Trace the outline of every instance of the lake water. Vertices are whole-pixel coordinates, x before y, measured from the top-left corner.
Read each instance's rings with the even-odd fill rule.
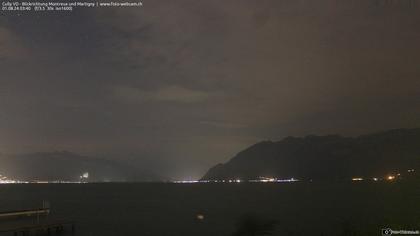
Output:
[[[42,200],[49,200],[52,209],[51,218],[64,218],[76,221],[76,236],[136,235],[231,235],[236,230],[239,220],[245,215],[252,215],[262,221],[274,220],[276,223],[273,235],[381,235],[381,228],[388,227],[395,229],[420,229],[420,184],[416,182],[404,183],[387,183],[383,182],[373,183],[297,183],[269,183],[203,184],[157,184],[143,183],[121,184],[38,184],[0,185],[0,211],[38,207],[42,206]],[[197,219],[197,215],[201,215],[201,219]]]

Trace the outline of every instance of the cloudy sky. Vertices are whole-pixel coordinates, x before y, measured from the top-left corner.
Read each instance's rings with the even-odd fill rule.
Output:
[[[7,153],[65,150],[92,156],[104,157],[129,162],[177,178],[199,177],[209,166],[225,161],[242,149],[260,140],[277,140],[290,135],[327,134],[358,135],[387,129],[420,127],[420,3],[411,0],[395,1],[369,0],[324,0],[320,1],[298,0],[144,0],[142,8],[77,9],[70,13],[1,13],[0,19],[0,152]]]

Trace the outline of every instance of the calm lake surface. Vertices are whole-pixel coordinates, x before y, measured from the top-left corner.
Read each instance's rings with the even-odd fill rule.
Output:
[[[376,183],[300,183],[247,183],[225,184],[162,184],[140,183],[124,184],[120,183],[98,184],[36,184],[0,185],[0,211],[40,207],[43,200],[49,200],[52,209],[51,218],[76,220],[76,236],[139,235],[230,235],[235,231],[238,220],[245,215],[251,214],[263,220],[276,220],[276,228],[272,235],[381,235],[381,229],[389,227],[393,229],[420,229],[420,184],[416,182],[405,183],[401,182],[391,183],[380,182]],[[201,215],[205,218],[199,221],[196,215]]]

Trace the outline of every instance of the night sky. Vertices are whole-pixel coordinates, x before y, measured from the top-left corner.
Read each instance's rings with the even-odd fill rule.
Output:
[[[394,128],[420,127],[420,2],[407,0],[396,1],[368,0],[352,1],[272,0],[206,0],[145,0],[140,8],[77,9],[70,13],[0,13],[0,153],[14,153],[65,150],[85,155],[119,160],[148,168],[174,178],[198,177],[214,164],[224,162],[243,148],[262,140],[279,140],[289,135],[328,134],[357,135]]]

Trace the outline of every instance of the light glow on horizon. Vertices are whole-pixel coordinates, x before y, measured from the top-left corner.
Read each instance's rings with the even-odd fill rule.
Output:
[[[389,175],[388,177],[387,175],[387,180],[391,181],[395,179],[395,176],[391,175]]]
[[[247,180],[237,179],[217,180],[188,180],[172,181],[172,183],[186,184],[201,183],[229,183],[233,184],[238,183],[248,182],[267,183],[279,183],[290,182],[294,182],[301,181],[292,177],[293,178],[288,179],[279,179],[271,177],[260,177],[259,179],[255,180]]]

